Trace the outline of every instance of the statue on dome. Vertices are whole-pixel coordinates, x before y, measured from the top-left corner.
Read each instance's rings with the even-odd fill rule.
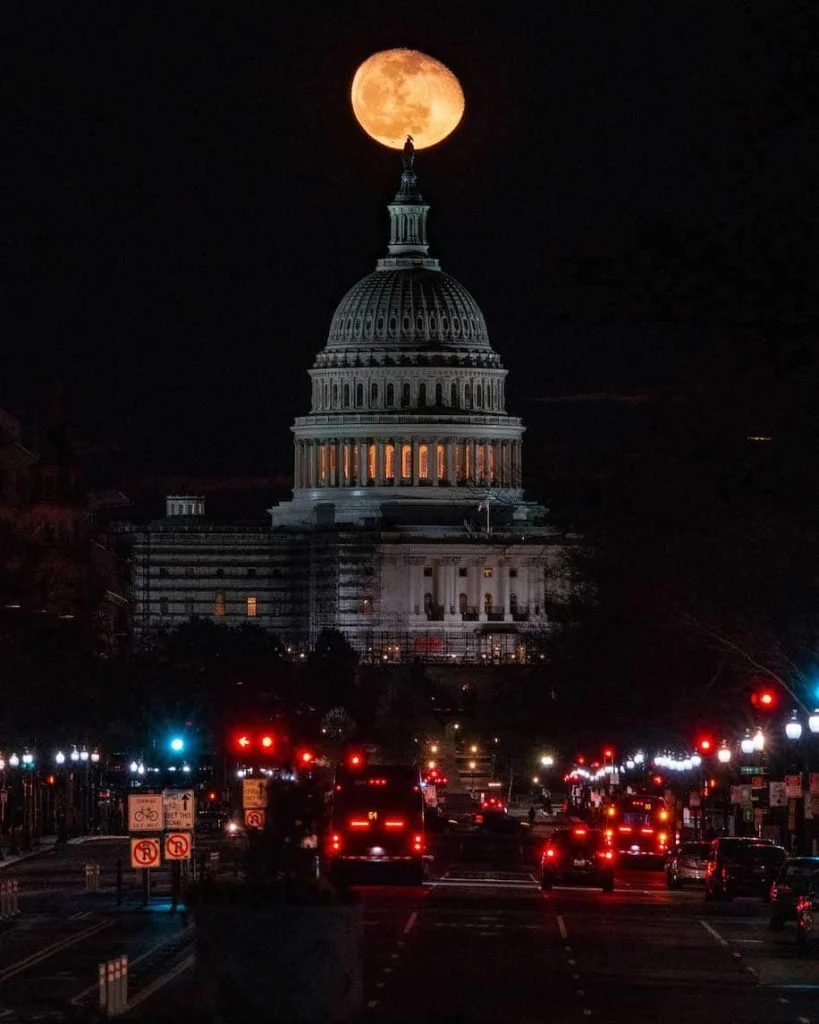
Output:
[[[413,137],[407,134],[407,138],[403,148],[402,159],[403,166],[406,171],[411,171],[413,168],[414,156],[415,152],[413,142]]]

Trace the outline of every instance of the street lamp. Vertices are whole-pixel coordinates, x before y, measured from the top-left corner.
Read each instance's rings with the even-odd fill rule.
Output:
[[[65,755],[62,751],[58,751],[55,756],[55,763],[59,765],[64,764],[66,759]]]
[[[808,726],[811,733],[815,734],[819,733],[819,709],[815,709],[814,713],[808,718]]]
[[[754,740],[749,731],[743,738],[740,744],[741,753],[748,755],[752,754],[755,749]]]
[[[13,768],[17,768],[20,764],[20,758],[16,753],[12,753],[9,759],[9,766]]]
[[[799,740],[801,737],[803,729],[802,725],[798,719],[797,712],[794,710],[791,715],[790,720],[786,723],[785,732],[788,739],[793,740]]]
[[[541,766],[546,767],[552,767],[554,764],[554,758],[549,755],[543,755],[540,759]]]
[[[731,751],[724,740],[717,752],[717,758],[720,763],[725,765],[729,763],[731,759]]]
[[[473,754],[477,754],[478,750],[478,746],[476,744],[472,744],[470,747],[470,752]]]
[[[753,746],[754,751],[763,751],[765,746],[765,738],[761,728],[758,727],[752,738]]]
[[[470,789],[473,795],[475,790],[474,781],[476,765],[476,762],[473,760],[469,762],[470,774]]]

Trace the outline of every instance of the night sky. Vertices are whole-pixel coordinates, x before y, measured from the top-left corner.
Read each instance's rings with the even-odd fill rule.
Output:
[[[347,93],[357,65],[374,51],[402,45],[428,52],[456,72],[466,95],[466,117],[451,138],[415,159],[422,193],[430,204],[431,253],[472,292],[485,314],[493,343],[510,371],[510,409],[525,418],[532,448],[555,430],[589,430],[583,416],[561,420],[551,399],[580,394],[639,396],[664,390],[708,347],[703,338],[715,323],[761,331],[815,314],[816,184],[817,18],[807,1],[613,4],[327,2],[228,4],[29,4],[5,16],[3,200],[4,265],[2,400],[35,427],[46,415],[49,394],[60,388],[78,439],[105,458],[112,474],[275,475],[290,472],[292,418],[308,411],[308,369],[325,340],[334,306],[385,250],[388,203],[400,176],[400,157],[369,139],[355,122]]]

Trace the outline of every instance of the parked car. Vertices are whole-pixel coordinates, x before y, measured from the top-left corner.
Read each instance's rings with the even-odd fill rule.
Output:
[[[785,922],[797,919],[797,900],[801,897],[807,895],[811,886],[819,887],[819,857],[813,856],[790,857],[784,863],[771,888],[770,896],[771,906],[770,927],[775,930],[783,929]]]
[[[706,865],[705,898],[731,900],[737,896],[749,896],[760,897],[766,902],[770,900],[771,887],[787,855],[785,849],[766,840],[734,837],[721,837],[712,841]]]
[[[711,845],[709,841],[692,841],[677,845],[670,850],[666,862],[666,877],[668,889],[679,889],[683,884],[694,882],[698,884],[704,883],[705,879],[707,859]]]
[[[614,870],[615,854],[608,841],[603,830],[580,825],[556,830],[547,840],[541,853],[541,885],[544,890],[550,890],[555,883],[583,883],[600,887],[605,892],[612,892],[614,888]]]
[[[796,940],[799,945],[805,945],[811,940],[814,927],[814,923],[817,919],[817,911],[819,911],[819,887],[812,883],[805,894],[798,896],[795,904],[796,924]]]

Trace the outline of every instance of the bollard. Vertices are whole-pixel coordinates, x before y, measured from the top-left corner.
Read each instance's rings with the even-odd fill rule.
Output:
[[[98,892],[100,887],[100,866],[98,862],[89,862],[85,864],[85,885],[86,891],[93,892]]]
[[[112,1017],[126,1012],[128,1007],[128,956],[121,956],[98,965],[99,1007],[102,1017]]]

